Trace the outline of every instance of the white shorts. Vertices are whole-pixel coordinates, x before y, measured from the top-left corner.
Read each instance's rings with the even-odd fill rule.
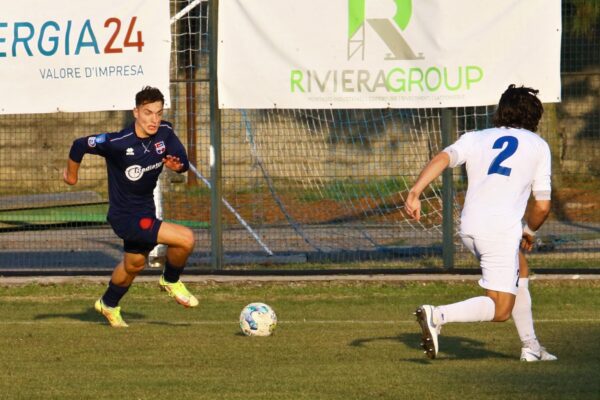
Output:
[[[519,262],[518,255],[520,240],[518,237],[514,239],[506,238],[494,239],[468,235],[460,233],[464,245],[479,259],[482,272],[482,277],[479,281],[480,286],[486,289],[510,293],[517,295],[519,272]]]

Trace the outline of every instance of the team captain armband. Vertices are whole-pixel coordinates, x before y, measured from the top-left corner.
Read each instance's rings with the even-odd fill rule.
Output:
[[[453,148],[450,146],[442,150],[445,152],[449,155],[450,160],[449,165],[450,168],[453,168],[457,166],[459,161],[459,157],[457,151]]]
[[[541,191],[534,191],[532,192],[535,199],[538,200],[551,200],[551,191],[549,190],[545,190]]]

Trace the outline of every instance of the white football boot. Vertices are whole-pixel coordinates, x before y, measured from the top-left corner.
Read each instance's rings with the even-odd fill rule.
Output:
[[[434,306],[428,305],[422,305],[417,308],[414,314],[415,314],[422,331],[422,340],[421,344],[427,357],[431,359],[435,359],[438,353],[438,336],[441,331],[441,324],[436,325],[433,320]]]
[[[544,347],[540,346],[540,350],[536,352],[530,348],[526,347],[521,349],[521,355],[520,360],[527,362],[550,361],[554,361],[558,359],[555,355],[550,354]]]

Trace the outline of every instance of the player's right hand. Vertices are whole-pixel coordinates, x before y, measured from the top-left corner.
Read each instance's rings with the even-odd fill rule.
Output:
[[[420,220],[421,202],[418,195],[410,191],[405,202],[405,210],[408,215],[415,220],[418,221]]]
[[[69,185],[75,185],[77,182],[77,176],[72,176],[68,173],[68,169],[66,167],[63,171],[63,181]]]

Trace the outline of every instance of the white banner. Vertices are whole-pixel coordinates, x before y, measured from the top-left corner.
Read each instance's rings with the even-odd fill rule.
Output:
[[[540,89],[540,97],[543,102],[560,102],[561,0],[301,0],[228,0],[220,2],[219,17],[218,80],[220,108],[372,108],[453,107],[497,104],[501,93],[512,83]]]
[[[170,43],[169,0],[51,0],[20,0],[3,3],[0,18],[0,114],[95,111],[132,109],[135,105],[135,94],[147,85],[159,88],[165,96],[165,107],[169,107],[169,63]]]

